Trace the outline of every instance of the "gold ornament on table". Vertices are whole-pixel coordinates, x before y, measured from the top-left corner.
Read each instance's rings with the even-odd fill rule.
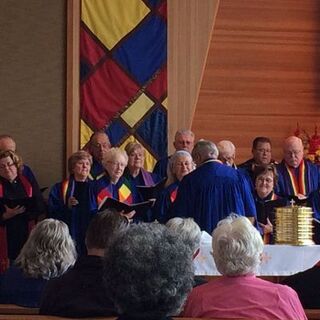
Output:
[[[304,207],[293,205],[285,207],[276,208],[275,219],[275,224],[276,228],[275,235],[275,243],[278,244],[301,245],[313,245],[314,243],[312,239],[313,237],[313,213],[312,208],[308,207]]]

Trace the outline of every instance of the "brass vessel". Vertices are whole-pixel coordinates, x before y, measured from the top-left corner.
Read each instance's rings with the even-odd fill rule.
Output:
[[[312,223],[313,219],[313,213],[312,209],[308,207],[294,206],[288,206],[286,207],[276,208],[275,217],[275,243],[278,244],[303,245],[313,245],[314,243],[312,239],[313,237],[313,227]]]

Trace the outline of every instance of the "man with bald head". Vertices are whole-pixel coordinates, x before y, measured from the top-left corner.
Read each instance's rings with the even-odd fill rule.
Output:
[[[100,130],[93,133],[88,144],[88,152],[92,155],[93,159],[93,162],[91,168],[90,174],[90,178],[93,180],[97,180],[103,176],[105,171],[104,167],[102,165],[102,161],[104,157],[107,152],[111,147],[111,144],[108,136],[104,131]]]
[[[194,218],[201,229],[211,234],[218,222],[226,217],[232,212],[245,216],[251,217],[251,221],[255,221],[256,211],[254,201],[247,181],[242,174],[217,160],[219,151],[213,142],[206,140],[199,140],[196,144],[192,152],[192,157],[197,166],[195,170],[184,177],[180,183],[177,194],[176,200],[174,201],[172,210],[170,216],[187,217]]]
[[[181,129],[176,132],[175,137],[173,144],[175,151],[185,150],[191,154],[194,144],[195,137],[194,133],[190,130],[186,129]],[[154,168],[153,173],[157,174],[158,176],[162,178],[167,177],[167,171],[168,163],[170,156],[169,156],[159,160],[156,164]]]
[[[295,196],[301,199],[308,198],[308,204],[313,207],[315,218],[320,219],[320,214],[319,205],[315,203],[320,186],[320,168],[304,158],[304,147],[301,139],[295,136],[291,136],[286,138],[283,144],[283,160],[277,167],[279,178],[276,192],[281,196],[287,197],[290,196]]]
[[[217,143],[217,145],[218,151],[219,149],[219,154],[218,159],[223,163],[227,165],[236,169],[237,168],[235,164],[235,157],[236,149],[234,145],[231,141],[227,140],[223,140]]]

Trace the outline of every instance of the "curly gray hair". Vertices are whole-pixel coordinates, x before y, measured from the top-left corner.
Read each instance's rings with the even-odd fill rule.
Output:
[[[133,225],[124,233],[118,235],[108,252],[108,254],[105,259],[104,276],[106,287],[120,314],[126,314],[138,318],[154,318],[176,314],[180,309],[188,294],[192,289],[194,273],[190,256],[190,250],[176,235],[176,234],[163,225],[155,223],[151,224],[142,223],[137,225]]]
[[[260,234],[257,230],[251,223],[248,218],[234,214],[232,214],[219,222],[212,235],[212,244],[214,261],[219,272],[224,275],[235,276],[249,274],[255,274],[260,263],[264,245]]]
[[[191,254],[194,254],[200,247],[201,236],[201,232],[200,228],[196,222],[191,218],[184,218],[177,217],[170,219],[166,224],[166,225],[170,230],[174,231],[183,242],[186,245],[191,249]]]
[[[64,222],[53,219],[45,219],[37,224],[31,232],[27,241],[23,247],[15,262],[17,266],[21,268],[25,274],[33,278],[39,278],[48,279],[60,276],[71,266],[75,263],[77,256],[74,243],[69,233],[68,227]]]

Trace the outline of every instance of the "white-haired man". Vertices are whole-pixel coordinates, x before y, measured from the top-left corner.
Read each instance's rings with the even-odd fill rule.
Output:
[[[233,211],[241,215],[247,214],[254,222],[256,215],[256,211],[254,201],[247,180],[236,170],[223,164],[217,160],[218,156],[218,150],[216,146],[213,142],[205,140],[199,140],[196,144],[192,152],[193,159],[197,166],[197,169],[185,176],[182,180],[178,189],[177,196],[172,208],[171,216],[188,217],[192,217],[202,230],[211,233],[219,221],[227,216]]]
[[[284,157],[282,162],[277,165],[277,171],[279,176],[277,188],[276,192],[281,196],[286,197],[297,196],[299,199],[308,198],[307,204],[313,207],[314,214],[315,218],[320,219],[320,209],[318,204],[320,184],[320,169],[319,167],[304,159],[304,147],[301,139],[295,136],[291,136],[286,138],[283,144],[283,153]],[[320,229],[318,224],[315,224],[315,241],[320,244]]]
[[[227,140],[223,140],[219,142],[218,141],[217,146],[219,153],[218,159],[224,163],[225,164],[236,169],[237,168],[235,164],[236,149],[234,144],[231,141]]]
[[[176,151],[184,150],[189,152],[191,154],[194,144],[195,137],[194,133],[190,130],[185,129],[181,129],[176,132],[175,137],[173,144]],[[167,173],[168,163],[170,156],[169,156],[159,160],[156,164],[153,171],[155,173],[160,177],[162,178],[167,177]]]

